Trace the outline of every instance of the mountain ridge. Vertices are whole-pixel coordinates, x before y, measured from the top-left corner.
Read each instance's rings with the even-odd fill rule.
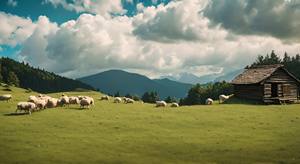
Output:
[[[98,89],[102,92],[109,94],[114,94],[119,91],[121,95],[129,94],[133,94],[141,96],[146,92],[151,91],[155,91],[163,98],[170,96],[181,98],[185,97],[185,96],[188,91],[192,86],[191,84],[187,84],[174,81],[167,79],[151,79],[143,75],[138,74],[116,69],[106,71],[87,76],[76,79],[90,85]]]

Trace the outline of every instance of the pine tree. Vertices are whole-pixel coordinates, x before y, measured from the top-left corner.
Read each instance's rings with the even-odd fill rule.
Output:
[[[2,69],[2,65],[0,61],[0,82],[3,82]]]
[[[14,72],[12,72],[12,71],[8,73],[7,84],[9,85],[13,85],[18,87],[20,83],[20,82],[17,76]]]

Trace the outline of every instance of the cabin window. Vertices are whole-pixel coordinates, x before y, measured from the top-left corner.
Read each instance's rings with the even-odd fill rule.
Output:
[[[273,83],[272,85],[271,83],[271,96],[274,97],[278,97],[278,84]]]

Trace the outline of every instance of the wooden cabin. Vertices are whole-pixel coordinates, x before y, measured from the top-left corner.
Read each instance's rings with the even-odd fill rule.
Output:
[[[236,97],[243,99],[257,100],[266,103],[272,103],[293,102],[299,99],[299,91],[300,81],[294,76],[290,73],[282,65],[276,64],[278,65],[269,65],[257,66],[246,69],[243,73],[237,76],[232,82],[234,86],[234,93]]]

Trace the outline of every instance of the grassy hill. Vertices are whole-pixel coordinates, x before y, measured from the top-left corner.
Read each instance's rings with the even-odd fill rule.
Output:
[[[145,76],[139,74],[126,72],[121,70],[111,70],[103,72],[97,74],[85,77],[79,78],[78,80],[83,82],[96,88],[105,93],[112,95],[119,91],[121,95],[131,94],[132,95],[137,94],[135,95],[142,96],[145,92],[152,91],[156,91],[163,99],[169,96],[180,98],[185,97],[187,92],[192,86],[191,84],[187,84],[173,81],[166,79],[160,79],[152,80]]]
[[[92,110],[82,110],[76,105],[54,109],[49,109],[29,115],[21,115],[17,116],[9,114],[15,111],[16,103],[27,98],[31,93],[26,93],[25,90],[13,87],[11,92],[3,91],[0,86],[0,94],[10,93],[14,96],[11,102],[0,102],[0,163],[131,163],[300,163],[300,105],[284,105],[280,106],[272,105],[268,106],[260,105],[227,104],[207,106],[189,106],[177,108],[156,108],[150,104],[114,104],[111,99],[109,102],[96,100],[101,94],[95,92],[67,92],[68,95],[89,95],[95,98],[96,104]],[[50,95],[58,97],[62,93],[55,93]]]

